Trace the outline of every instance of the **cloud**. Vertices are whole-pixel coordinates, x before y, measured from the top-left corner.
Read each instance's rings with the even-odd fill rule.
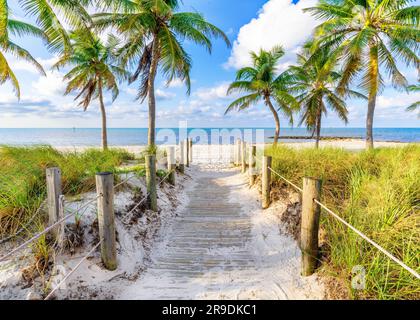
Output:
[[[47,71],[45,77],[39,77],[37,81],[32,82],[32,87],[36,90],[38,94],[45,96],[50,97],[58,95],[62,96],[65,92],[66,84],[63,78],[63,74],[58,71]]]
[[[157,100],[161,101],[166,100],[170,100],[176,97],[176,94],[175,94],[171,92],[166,91],[159,89],[157,89],[155,93],[156,97]]]
[[[169,88],[180,88],[184,86],[184,82],[180,79],[178,78],[176,78],[172,80],[167,86]]]
[[[270,49],[276,45],[282,45],[288,53],[284,60],[291,60],[298,49],[311,34],[313,29],[318,23],[309,13],[304,13],[301,9],[314,5],[318,0],[302,0],[293,5],[292,0],[269,0],[261,9],[257,18],[252,19],[249,23],[243,26],[240,30],[237,38],[234,43],[232,53],[225,67],[230,68],[240,68],[250,64],[250,59],[249,55],[250,51],[257,51],[261,48],[266,49]]]
[[[199,88],[195,93],[196,96],[200,99],[206,101],[210,101],[218,99],[231,99],[231,97],[227,95],[227,91],[229,87],[229,83],[227,82],[222,82],[214,87],[208,88]]]

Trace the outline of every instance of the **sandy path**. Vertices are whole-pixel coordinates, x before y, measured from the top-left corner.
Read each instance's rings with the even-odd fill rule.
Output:
[[[193,180],[186,188],[189,204],[180,210],[177,217],[162,230],[160,238],[152,251],[151,259],[145,273],[137,280],[120,288],[113,298],[120,299],[318,299],[323,298],[323,289],[314,276],[304,279],[299,275],[300,265],[300,252],[294,240],[283,232],[278,217],[271,211],[261,211],[256,190],[250,190],[246,183],[246,177],[235,170],[222,165],[203,165],[194,166],[188,171]]]

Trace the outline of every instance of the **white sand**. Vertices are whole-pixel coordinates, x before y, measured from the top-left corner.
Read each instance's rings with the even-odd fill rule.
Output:
[[[187,175],[179,179],[176,189],[166,185],[159,191],[159,206],[162,212],[158,215],[147,211],[134,223],[130,225],[124,224],[132,217],[126,217],[127,206],[133,203],[133,193],[128,189],[116,194],[115,203],[118,212],[116,225],[118,234],[118,254],[119,268],[111,273],[102,267],[98,251],[82,264],[81,268],[70,277],[63,288],[57,293],[56,298],[86,299],[153,298],[163,297],[159,288],[170,287],[171,274],[163,274],[159,279],[147,272],[149,266],[153,266],[153,257],[159,257],[165,249],[164,244],[171,241],[172,228],[177,215],[182,216],[189,201],[187,195],[203,175],[210,170],[216,182],[229,187],[230,191],[223,195],[227,201],[233,201],[240,204],[239,210],[252,226],[252,234],[245,244],[247,253],[255,265],[254,269],[244,269],[239,265],[231,264],[229,270],[221,268],[207,272],[196,279],[191,279],[182,285],[179,298],[190,299],[198,298],[233,299],[319,299],[324,297],[324,290],[315,277],[301,278],[299,274],[300,262],[300,252],[296,243],[285,231],[280,219],[281,214],[286,210],[286,204],[279,202],[264,212],[260,208],[257,190],[248,188],[244,183],[245,177],[226,169],[234,157],[234,146],[221,145],[205,146],[195,145],[193,149],[194,167],[189,170]],[[21,279],[22,268],[28,265],[32,260],[19,256],[15,259],[0,263],[0,299],[25,299],[31,293],[35,293],[46,285],[38,278],[33,285],[26,285]],[[72,269],[97,241],[97,227],[91,227],[95,217],[95,205],[87,209],[82,218],[84,229],[84,245],[72,255],[67,254],[56,257],[56,275],[48,285],[53,287],[68,271]],[[321,141],[321,147],[339,147],[351,150],[364,150],[364,141],[360,140]],[[92,192],[83,196],[81,201],[67,203],[67,209],[73,210],[95,196]],[[238,248],[233,248],[221,250],[217,249],[208,251],[220,258],[223,254],[227,257]],[[376,147],[397,147],[407,145],[402,143],[377,142]],[[297,148],[312,147],[314,143],[289,143],[285,145]],[[129,146],[124,149],[139,154],[145,146]],[[136,179],[130,182],[144,191],[144,181]],[[0,256],[7,252],[13,243],[0,246]],[[64,151],[80,151],[86,148],[60,147]],[[155,285],[155,290],[149,289]]]

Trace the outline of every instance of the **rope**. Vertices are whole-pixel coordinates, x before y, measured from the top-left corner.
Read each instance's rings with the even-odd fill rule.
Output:
[[[102,242],[102,240],[101,240],[86,254],[72,270],[64,277],[50,293],[46,296],[44,300],[49,300],[52,296],[60,287],[81,265],[100,245]]]
[[[416,278],[420,280],[420,275],[414,270],[408,266],[400,260],[394,256],[368,237],[351,225],[338,215],[332,211],[323,204],[317,200],[315,199],[314,198],[314,202],[321,206],[326,211],[334,217],[353,231],[380,251],[384,254],[389,258],[416,277]]]
[[[148,192],[145,197],[136,204],[126,215],[130,215],[135,210],[149,197],[150,193]],[[158,184],[159,187],[169,176],[173,171],[170,171]]]
[[[89,205],[97,200],[97,199],[103,195],[100,194],[95,197],[73,213],[67,215],[53,224],[37,234],[5,255],[0,258],[0,263],[6,259],[27,246],[31,243],[39,238],[54,228],[58,225],[70,218],[74,216],[79,212],[84,209]],[[141,200],[128,214],[132,213],[136,209],[146,200],[150,193],[147,193],[146,197]],[[171,170],[159,183],[158,186],[162,184],[172,172]],[[124,183],[134,177],[130,177],[121,183],[113,187],[115,188]]]
[[[86,207],[91,203],[97,200],[102,195],[98,195],[98,196],[88,202],[83,206],[76,211],[62,218],[55,223],[48,227],[31,238],[5,255],[1,257],[0,258],[0,262],[4,261],[6,259],[15,253],[26,247],[28,245],[42,236],[54,228],[58,225],[65,221],[69,218],[76,215],[77,213]]]
[[[41,208],[45,205],[46,200],[44,200],[38,208],[35,213],[28,222],[27,224],[12,235],[9,236],[0,240],[0,245],[14,238],[25,230],[27,230],[28,226],[31,225],[37,215],[41,212]]]
[[[313,199],[313,201],[322,207],[326,211],[342,223],[353,231],[358,235],[384,254],[390,259],[399,265],[404,269],[420,280],[420,275],[414,270],[408,266],[403,262],[394,256],[389,252],[368,237],[360,231],[351,225],[337,214],[335,213],[319,201],[317,199]],[[279,174],[272,169],[273,168],[267,167],[270,171],[277,175],[288,183],[301,192],[303,192],[303,190]]]
[[[269,170],[281,178],[296,189],[301,192],[303,192],[303,189],[299,187],[281,175],[275,171],[270,167],[268,167]]]
[[[122,185],[126,183],[130,180],[136,177],[137,176],[132,176],[124,180],[118,184],[113,187],[115,189]]]

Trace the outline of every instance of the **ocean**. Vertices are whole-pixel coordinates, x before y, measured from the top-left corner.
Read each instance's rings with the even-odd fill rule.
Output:
[[[32,129],[28,128],[22,129],[18,129],[0,128],[0,144],[27,146],[34,145],[71,146],[99,146],[101,142],[101,130],[94,128],[82,128]],[[143,145],[147,144],[147,129],[143,128],[110,128],[108,131],[108,137],[109,145],[114,146],[124,146]],[[188,131],[193,136],[201,136],[194,140],[198,143],[208,143],[215,140],[210,139],[212,134],[217,137],[218,132],[221,132],[230,134],[239,132],[249,137],[251,131],[254,138],[258,135],[261,139],[261,132],[263,132],[263,138],[267,143],[274,134],[274,129],[270,128],[249,129],[251,128],[229,129],[213,128],[193,129],[189,128]],[[374,137],[376,141],[420,142],[420,128],[374,128]],[[322,136],[356,137],[361,138],[365,137],[365,128],[326,128],[322,130]],[[157,144],[164,144],[170,140],[173,144],[174,138],[178,144],[179,136],[179,129],[163,129],[157,129]],[[281,131],[281,136],[309,136],[308,132],[303,128],[283,128]],[[300,139],[295,140],[283,139],[279,140],[289,142],[295,142],[308,141]],[[228,140],[222,140],[233,142],[234,138],[233,136]]]

